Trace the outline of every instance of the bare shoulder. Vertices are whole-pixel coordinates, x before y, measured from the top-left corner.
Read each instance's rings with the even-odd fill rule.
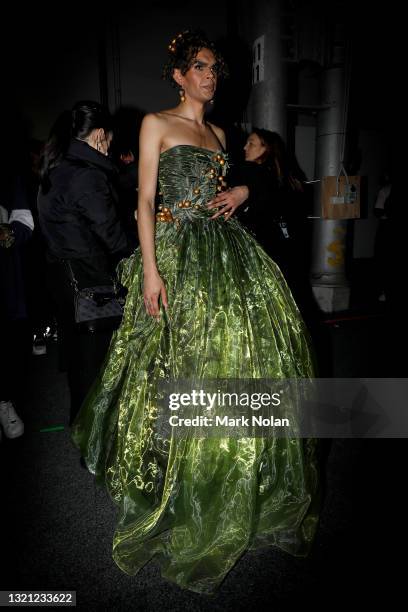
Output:
[[[163,122],[163,120],[159,113],[148,113],[143,118],[141,126],[144,128],[155,128],[157,129]]]
[[[140,133],[140,144],[147,142],[156,145],[161,146],[166,129],[166,125],[161,118],[158,113],[149,113],[144,116],[141,124]]]
[[[143,122],[146,122],[147,126],[157,132],[160,132],[161,136],[164,136],[166,132],[170,129],[171,130],[175,122],[177,122],[177,117],[171,109],[147,114],[144,118]]]
[[[224,149],[226,148],[226,141],[225,132],[219,127],[210,122],[208,122],[208,124],[211,128]]]

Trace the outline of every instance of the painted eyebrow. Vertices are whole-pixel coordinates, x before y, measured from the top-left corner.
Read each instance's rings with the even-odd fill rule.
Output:
[[[195,64],[199,64],[204,67],[209,66],[212,68],[212,67],[216,67],[218,64],[219,63],[215,62],[212,64],[211,65],[201,60],[195,59],[194,62]]]

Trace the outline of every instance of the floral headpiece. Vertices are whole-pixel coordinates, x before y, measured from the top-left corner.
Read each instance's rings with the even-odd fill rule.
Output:
[[[183,38],[183,35],[187,34],[189,31],[190,30],[186,30],[176,35],[176,37],[172,39],[171,43],[168,46],[168,48],[171,53],[175,53],[176,51],[176,44],[180,41],[178,40]]]

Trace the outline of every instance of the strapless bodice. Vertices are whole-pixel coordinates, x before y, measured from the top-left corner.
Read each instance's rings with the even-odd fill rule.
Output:
[[[209,210],[205,207],[206,203],[225,187],[225,178],[228,165],[226,154],[221,151],[216,151],[192,145],[176,145],[161,153],[159,165],[159,190],[160,202],[159,211],[156,216],[157,222],[171,222],[184,219],[192,219],[196,217],[210,216],[214,215],[214,210]]]

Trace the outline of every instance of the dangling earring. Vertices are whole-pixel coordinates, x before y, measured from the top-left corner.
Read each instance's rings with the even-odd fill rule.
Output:
[[[186,98],[185,97],[185,93],[183,88],[180,88],[179,90],[180,100],[181,102],[185,102]]]
[[[214,99],[212,99],[208,102],[212,105],[214,104]]]

